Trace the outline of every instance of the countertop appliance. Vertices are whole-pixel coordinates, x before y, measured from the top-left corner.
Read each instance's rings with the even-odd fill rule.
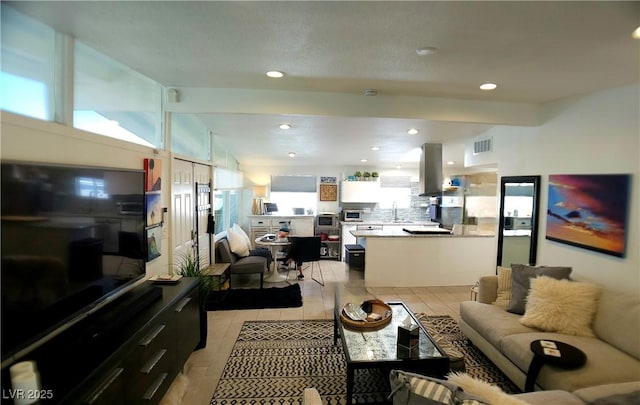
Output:
[[[338,215],[331,213],[321,213],[316,216],[316,228],[321,227],[336,228],[338,225]]]
[[[342,211],[343,221],[348,222],[362,222],[363,220],[363,211],[361,210],[344,210]]]

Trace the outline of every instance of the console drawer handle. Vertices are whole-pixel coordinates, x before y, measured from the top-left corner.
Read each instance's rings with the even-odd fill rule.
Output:
[[[192,299],[193,298],[188,297],[186,298],[184,298],[176,308],[175,312],[181,312],[184,308]]]
[[[166,326],[165,324],[161,324],[155,329],[144,339],[139,342],[140,347],[141,346],[147,346],[164,330]]]
[[[122,373],[125,370],[122,368],[115,368],[109,375],[106,379],[90,397],[87,401],[88,404],[91,404],[97,401],[99,398],[111,385]]]
[[[152,385],[147,391],[144,395],[143,398],[145,400],[151,400],[168,375],[168,373],[163,373],[158,377]]]
[[[166,353],[167,349],[163,349],[158,352],[144,365],[140,371],[145,374],[149,374],[151,371],[157,364]]]

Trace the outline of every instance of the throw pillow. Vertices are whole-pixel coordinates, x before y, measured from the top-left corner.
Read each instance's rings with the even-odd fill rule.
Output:
[[[233,224],[234,231],[238,234],[242,236],[246,243],[249,250],[251,249],[251,241],[249,237],[243,229],[236,223]]]
[[[233,227],[227,229],[227,237],[229,244],[230,250],[235,254],[240,257],[244,257],[249,256],[249,246],[246,241],[242,234],[238,233]]]
[[[488,403],[492,404],[509,405],[527,405],[528,403],[522,400],[516,398],[504,392],[497,386],[495,386],[464,373],[454,373],[447,374],[447,381],[450,383],[459,387],[468,394],[482,398]]]
[[[597,306],[600,290],[598,286],[590,283],[565,280],[559,280],[549,277],[542,276],[531,280],[531,287],[526,306],[526,310],[519,322],[523,325],[550,332],[556,332],[569,335],[578,336],[595,337],[591,325]]]
[[[461,388],[447,381],[414,373],[398,370],[391,370],[389,376],[390,380],[391,392],[390,397],[393,397],[393,405],[430,405],[443,404],[488,405],[489,403],[473,395],[463,392]]]
[[[496,300],[492,304],[499,306],[506,309],[508,306],[511,299],[512,293],[512,283],[511,268],[507,267],[499,266],[497,268],[498,283],[497,296]]]
[[[512,296],[506,311],[521,315],[525,313],[526,298],[528,294],[530,286],[530,279],[542,275],[549,276],[558,279],[568,279],[572,269],[571,267],[536,267],[520,264],[512,264]]]

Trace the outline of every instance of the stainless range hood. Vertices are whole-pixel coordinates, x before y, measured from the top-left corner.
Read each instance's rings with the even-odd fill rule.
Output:
[[[422,150],[420,162],[420,171],[419,175],[420,179],[419,195],[424,196],[439,196],[442,194],[443,172],[442,149],[442,144],[430,143],[426,143],[421,146]]]

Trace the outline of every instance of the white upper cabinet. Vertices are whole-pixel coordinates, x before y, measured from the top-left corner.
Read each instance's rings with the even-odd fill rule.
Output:
[[[380,193],[380,185],[379,181],[342,181],[341,198],[341,202],[356,202],[376,203],[379,201]]]

